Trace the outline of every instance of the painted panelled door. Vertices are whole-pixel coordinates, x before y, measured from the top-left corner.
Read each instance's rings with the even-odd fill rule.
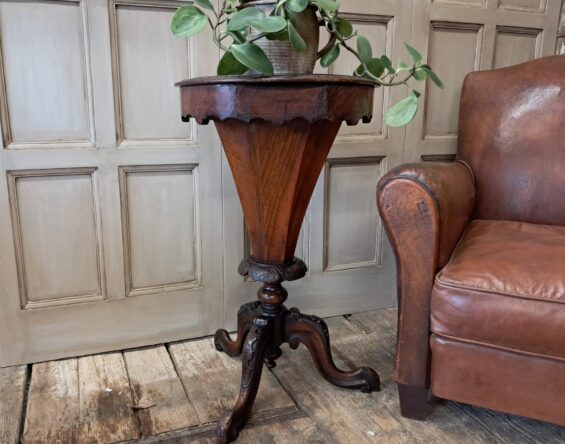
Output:
[[[213,128],[180,122],[179,94],[173,83],[183,78],[214,74],[219,54],[207,33],[186,41],[170,36],[170,19],[179,2],[134,0],[20,1],[0,1],[2,150],[0,165],[0,365],[36,361],[204,335],[223,323],[221,168],[221,146]]]
[[[237,273],[237,264],[249,250],[239,201],[214,128],[180,123],[178,92],[172,84],[179,79],[214,74],[219,55],[208,33],[184,41],[170,36],[169,20],[179,1],[151,0],[0,0],[0,118],[2,134],[0,194],[0,366],[144,345],[209,334],[222,325],[233,326],[238,305],[254,298],[255,284],[244,281]],[[342,314],[394,305],[394,260],[378,219],[375,204],[375,186],[380,176],[405,160],[444,160],[454,153],[458,96],[465,72],[507,65],[553,52],[560,0],[342,0],[344,12],[373,43],[376,52],[388,54],[393,60],[405,56],[401,43],[409,40],[426,55],[448,85],[445,91],[425,88],[425,107],[408,130],[386,128],[382,123],[382,110],[405,96],[406,89],[377,90],[373,123],[342,129],[318,184],[303,227],[297,253],[310,267],[309,275],[301,281],[289,284],[290,304],[319,315]],[[349,74],[356,65],[346,53],[331,72]]]

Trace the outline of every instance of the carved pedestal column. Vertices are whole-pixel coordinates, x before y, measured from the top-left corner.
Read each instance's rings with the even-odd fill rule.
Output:
[[[239,268],[241,274],[264,284],[258,293],[258,301],[243,305],[239,311],[237,340],[233,341],[225,330],[219,330],[215,337],[216,348],[233,356],[242,355],[242,378],[240,394],[233,410],[225,414],[218,423],[218,438],[223,442],[233,441],[248,419],[258,389],[264,362],[272,368],[281,354],[280,345],[286,342],[294,349],[302,343],[309,349],[319,371],[332,384],[368,392],[381,389],[378,374],[367,367],[350,372],[340,371],[333,362],[327,325],[320,318],[301,314],[295,309],[288,309],[283,305],[288,295],[281,283],[305,277],[307,266],[294,255],[303,219],[317,180],[343,120],[351,125],[371,120],[374,89],[373,83],[357,78],[341,76],[309,76],[288,77],[227,77],[197,79],[181,82],[183,121],[194,117],[200,125],[215,121],[234,177],[241,202],[251,245],[252,256],[244,259]]]

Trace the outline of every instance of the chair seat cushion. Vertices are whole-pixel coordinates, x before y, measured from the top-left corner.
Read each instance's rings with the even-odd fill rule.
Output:
[[[565,360],[565,227],[549,226],[507,221],[493,221],[479,220],[471,223],[463,236],[450,261],[437,276],[432,294],[431,309],[431,328],[436,334],[467,342],[476,343]]]

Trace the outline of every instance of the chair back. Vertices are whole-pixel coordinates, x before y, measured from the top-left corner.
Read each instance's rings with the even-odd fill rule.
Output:
[[[565,226],[565,56],[551,56],[507,68],[469,74],[464,82],[460,111],[458,151],[458,158],[468,163],[474,172],[477,186],[477,202],[474,218],[479,219],[510,220],[534,223]]]

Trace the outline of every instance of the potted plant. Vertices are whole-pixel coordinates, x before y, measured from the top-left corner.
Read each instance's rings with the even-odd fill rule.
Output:
[[[360,62],[353,74],[372,80],[379,86],[390,87],[402,85],[410,86],[410,80],[424,81],[428,78],[442,89],[443,84],[431,67],[423,62],[421,54],[417,50],[405,43],[411,62],[408,64],[400,60],[396,68],[386,55],[375,57],[369,40],[355,31],[352,23],[339,14],[340,4],[335,0],[224,0],[220,10],[216,10],[210,0],[194,0],[194,5],[182,5],[174,14],[171,25],[172,32],[179,37],[188,37],[199,33],[207,26],[211,27],[215,44],[224,52],[217,69],[218,75],[242,75],[247,73],[269,75],[312,74],[318,58],[323,68],[331,66],[343,51],[350,51]],[[394,127],[404,126],[412,120],[417,112],[420,93],[413,87],[411,94],[388,110],[385,115],[385,124]],[[324,27],[329,36],[328,43],[319,51],[319,27]]]

